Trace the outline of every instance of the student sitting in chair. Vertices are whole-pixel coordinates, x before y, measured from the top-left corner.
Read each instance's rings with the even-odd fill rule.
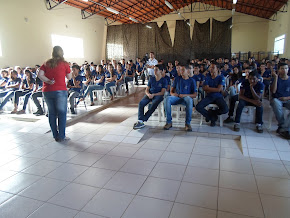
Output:
[[[280,63],[278,66],[278,76],[274,70],[272,70],[272,76],[274,79],[271,86],[271,91],[273,94],[273,98],[271,102],[271,105],[273,109],[275,115],[278,122],[278,126],[277,133],[278,133],[283,137],[289,140],[290,138],[290,112],[288,115],[285,121],[283,109],[284,106],[287,110],[290,110],[290,78],[288,75],[288,71],[289,69],[287,64],[285,63]]]
[[[118,63],[117,68],[117,80],[116,82],[117,88],[118,91],[120,87],[123,83],[124,85],[124,78],[125,74],[122,66],[121,63]]]
[[[234,131],[240,131],[240,122],[242,111],[245,106],[252,106],[256,107],[256,128],[258,133],[263,133],[263,122],[262,118],[263,114],[263,109],[262,102],[261,100],[264,88],[264,84],[258,80],[259,76],[259,75],[256,71],[252,71],[249,75],[248,79],[243,81],[241,85],[239,96],[239,103],[236,112],[235,120]]]
[[[128,82],[133,81],[133,80],[135,76],[135,72],[133,68],[132,70],[132,66],[130,64],[126,64],[125,77],[126,93],[130,92],[129,91],[128,84]]]
[[[191,119],[193,107],[193,100],[197,95],[197,91],[196,84],[195,80],[189,77],[190,71],[189,65],[184,68],[184,66],[180,66],[182,74],[181,77],[176,77],[174,81],[170,92],[171,96],[168,96],[164,101],[164,105],[166,116],[166,124],[164,127],[165,130],[169,130],[172,126],[172,124],[171,105],[175,105],[182,104],[186,106],[186,114],[185,127],[185,131],[192,131],[192,128],[190,124],[191,123]]]
[[[34,79],[31,71],[27,70],[25,70],[25,79],[23,80],[21,90],[19,90],[15,91],[14,98],[14,108],[11,114],[16,114],[14,113],[21,114],[25,114],[26,107],[28,103],[29,97],[31,96],[35,82],[35,79]],[[21,96],[25,96],[24,100],[23,109],[19,111],[17,111],[18,107],[19,99]]]
[[[150,78],[147,86],[145,91],[145,95],[139,104],[138,115],[138,121],[134,124],[133,129],[140,129],[144,127],[146,127],[145,126],[144,122],[148,121],[148,120],[158,106],[159,104],[163,99],[164,94],[167,87],[166,86],[167,82],[166,82],[165,78],[163,78],[161,73],[163,69],[162,65],[156,65],[154,68],[154,74],[155,76]],[[152,106],[149,106],[148,110],[144,115],[144,110],[145,106],[149,104],[151,102],[152,102]]]
[[[1,73],[0,86],[0,90],[4,90],[7,83],[9,79],[8,75],[8,71],[6,70],[2,70]]]
[[[80,67],[77,65],[73,65],[72,68],[72,79],[68,81],[67,88],[69,88],[68,92],[69,94],[70,109],[72,114],[76,114],[75,109],[75,103],[74,99],[80,95],[81,90],[82,86],[82,82],[83,78],[82,77],[79,73],[80,71]]]
[[[112,101],[114,96],[110,87],[116,86],[117,73],[115,71],[112,64],[109,64],[108,67],[108,74],[107,72],[106,77],[105,79],[106,83],[105,87],[107,91],[108,91],[111,96],[111,99]]]
[[[210,76],[207,76],[203,85],[203,90],[207,93],[206,97],[199,102],[196,107],[196,110],[200,113],[205,117],[207,122],[211,121],[211,126],[215,126],[218,118],[218,115],[220,115],[224,114],[228,112],[228,107],[225,101],[222,92],[223,94],[223,88],[225,84],[225,80],[223,76],[222,75],[218,75],[218,69],[216,63],[212,62],[209,68],[210,74]],[[218,108],[217,110],[208,110],[204,109],[210,104],[215,104],[219,107]]]
[[[35,104],[37,108],[37,111],[34,113],[33,114],[37,116],[43,115],[44,113],[44,112],[37,98],[42,97],[43,97],[42,92],[43,83],[39,78],[38,76],[37,76],[35,81],[35,85],[34,90],[31,97],[32,97],[33,101]],[[39,68],[36,73],[37,74],[38,74],[39,70]]]
[[[3,111],[3,108],[9,100],[11,98],[14,96],[15,91],[19,89],[21,82],[21,78],[18,78],[18,74],[17,71],[13,70],[11,73],[10,78],[7,84],[6,83],[5,91],[1,92],[0,93],[0,98],[4,98],[1,104],[0,105],[0,113],[4,112]]]

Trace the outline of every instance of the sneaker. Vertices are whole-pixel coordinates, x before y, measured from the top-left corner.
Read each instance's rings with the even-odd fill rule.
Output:
[[[140,121],[138,121],[134,124],[133,129],[137,130],[135,129],[140,129],[145,127],[145,126],[144,122]]]
[[[190,124],[185,124],[185,131],[191,132],[192,130],[192,128]]]
[[[34,113],[32,114],[36,115],[43,115],[44,114],[43,110],[38,110]]]
[[[164,130],[168,130],[172,127],[172,123],[166,123],[164,127],[163,128]]]
[[[93,101],[90,105],[90,106],[94,106],[95,105]]]
[[[234,126],[234,131],[239,132],[240,130],[240,124],[236,123]]]
[[[16,114],[17,112],[18,111],[15,110],[11,111],[11,114]]]
[[[234,121],[234,119],[229,116],[225,121],[224,119],[224,123],[233,123]]]
[[[25,114],[25,110],[19,110],[21,111],[17,111],[16,114]]]
[[[280,135],[284,138],[288,140],[290,139],[290,135],[288,131],[284,131],[282,132],[283,131],[279,132],[279,136]]]
[[[76,114],[75,110],[72,108],[71,109],[71,114]]]
[[[263,126],[261,124],[257,124],[256,129],[258,133],[263,133]]]
[[[66,142],[70,140],[70,138],[68,137],[63,138],[65,139],[60,139],[56,138],[55,141],[60,142]]]

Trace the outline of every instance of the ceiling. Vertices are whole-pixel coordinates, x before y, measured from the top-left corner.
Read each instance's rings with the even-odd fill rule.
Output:
[[[85,19],[96,14],[102,16],[111,24],[115,22],[128,23],[134,23],[137,21],[141,23],[146,23],[164,15],[174,12],[177,13],[179,9],[183,8],[187,6],[191,10],[205,11],[220,10],[220,8],[228,10],[236,9],[234,11],[267,19],[274,19],[275,15],[280,11],[285,10],[283,7],[289,0],[238,0],[236,5],[234,5],[232,0],[168,0],[173,7],[171,10],[165,3],[164,0],[87,0],[89,1],[81,0],[47,0],[47,2],[52,2],[55,4],[66,4],[81,9],[82,13],[82,18]],[[118,11],[118,15],[106,9],[109,8]],[[207,5],[199,4],[201,3],[205,3]],[[133,18],[133,22],[130,18]]]

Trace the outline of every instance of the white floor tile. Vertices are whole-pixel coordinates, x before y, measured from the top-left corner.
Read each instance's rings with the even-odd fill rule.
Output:
[[[75,183],[77,183],[90,186],[102,188],[113,176],[116,172],[117,171],[111,171],[111,170],[95,168],[90,168],[87,170],[74,180]]]
[[[79,212],[74,218],[103,218],[103,217],[96,215],[88,213],[83,212]]]
[[[160,199],[165,200],[174,201],[176,197],[180,184],[180,183],[181,182],[172,180],[157,178],[149,177],[145,182],[138,193],[138,195]]]
[[[281,178],[290,179],[290,178],[289,174],[284,166],[285,165],[279,164],[268,163],[260,162],[253,162],[253,167],[255,175],[263,176],[267,176]]]
[[[175,203],[172,209],[170,216],[170,218],[194,218],[216,218],[216,212],[217,211],[204,208],[187,205],[183,204]]]
[[[134,197],[134,195],[119,192],[108,190],[102,189],[102,190],[98,192],[96,196],[83,208],[83,212],[84,211],[95,214],[104,216],[106,217],[117,218],[121,217],[124,212]]]
[[[80,153],[68,161],[68,163],[76,164],[78,165],[91,166],[103,157],[103,155],[99,154],[84,152],[82,152]]]
[[[88,152],[102,154],[106,154],[110,151],[115,147],[116,147],[116,144],[112,143],[112,144],[97,142],[99,143],[97,143],[90,147],[86,150],[84,151]]]
[[[158,141],[150,139],[141,147],[144,148],[148,149],[161,150],[166,150],[166,149],[170,142],[164,141]]]
[[[220,174],[220,176],[219,187],[238,190],[244,191],[257,193],[258,192],[256,183],[254,175],[238,173],[234,172],[221,171]]]
[[[290,198],[279,197],[268,195],[261,194],[261,199],[264,211],[265,211],[265,216],[267,217],[284,218],[289,217],[290,211]]]
[[[167,179],[177,180],[181,181],[183,177],[186,167],[187,166],[173,164],[165,163],[157,163],[150,175],[150,176],[155,177]]]
[[[249,153],[250,157],[263,158],[267,159],[280,160],[280,158],[277,151],[264,150],[258,149],[249,149]]]
[[[85,171],[88,167],[77,165],[65,163],[58,168],[47,175],[47,177],[57,179],[71,182],[72,181]]]
[[[118,146],[116,147],[109,152],[108,155],[110,155],[124,157],[130,158],[131,157],[135,154],[138,149],[139,148],[129,147],[122,146]]]
[[[110,135],[108,134],[101,139],[101,140],[113,142],[122,142],[124,140],[125,136],[114,135]]]
[[[133,158],[145,160],[154,161],[158,161],[161,156],[163,153],[163,151],[154,150],[150,149],[144,149],[142,148],[138,150],[132,157]]]
[[[290,152],[282,151],[277,152],[279,153],[281,160],[286,161],[290,161]]]
[[[80,153],[76,151],[64,150],[60,150],[55,153],[45,158],[48,160],[60,162],[66,162],[71,159],[75,156],[79,154]]]
[[[29,167],[22,171],[22,172],[35,175],[42,176],[46,176],[46,175],[54,170],[59,167],[59,166],[63,164],[59,162],[44,160],[42,160]]]
[[[217,202],[218,188],[216,187],[208,186],[197,184],[182,182],[176,199],[176,202],[190,205],[203,207],[211,209],[217,209]]]
[[[248,149],[244,148],[243,147],[241,151],[239,148],[227,148],[223,147],[222,146],[221,151],[220,157],[222,158],[239,159],[248,159],[249,155],[248,153]]]
[[[204,155],[192,154],[189,161],[188,165],[198,167],[213,169],[219,169],[219,157],[206,156]]]
[[[112,170],[118,171],[119,169],[123,167],[128,160],[129,158],[115,156],[105,155],[98,161],[93,165],[93,167],[102,168]]]
[[[290,198],[290,180],[277,178],[260,176],[256,176],[259,192],[262,194],[276,195],[277,196],[286,197]]]
[[[165,151],[163,155],[162,156],[159,161],[161,162],[168,163],[184,165],[187,165],[190,157],[190,154],[183,153],[171,152]]]
[[[12,176],[18,173],[18,172],[7,170],[1,169],[0,167],[0,182],[5,181],[3,180],[7,179]]]
[[[31,166],[40,161],[40,159],[34,158],[23,157],[19,157],[19,158],[8,163],[1,167],[2,170],[8,170],[17,171],[21,171]]]
[[[134,144],[138,144],[140,141],[142,137],[138,137],[126,136],[122,141],[122,143]]]
[[[219,200],[218,209],[222,211],[224,211],[245,215],[257,217],[264,217],[263,212],[262,206],[260,200],[259,195],[255,193],[252,193],[234,190],[228,189],[220,188],[219,193]]]
[[[0,190],[3,191],[15,194],[23,190],[41,178],[41,177],[26,174],[22,173],[19,173],[5,180],[0,183]]]
[[[240,173],[253,174],[253,171],[252,166],[250,160],[244,159],[245,160],[234,159],[220,158],[220,169],[224,171],[228,171]]]
[[[147,175],[149,175],[154,167],[156,163],[156,162],[149,161],[143,160],[134,159],[130,159],[120,170],[120,171],[134,174]]]
[[[142,218],[168,218],[173,204],[172,202],[165,201],[146,197],[138,196],[136,196],[126,211],[123,216],[123,218],[137,218],[135,217]]]
[[[46,203],[43,205],[28,217],[31,218],[40,218],[38,217],[45,218],[52,218],[50,217],[59,218],[70,218],[75,216],[78,212],[78,211],[67,208],[54,205],[47,203]]]
[[[220,147],[215,146],[201,145],[196,145],[193,150],[193,154],[205,155],[210,156],[214,156],[219,157],[220,155]]]
[[[68,182],[58,180],[47,178],[42,178],[21,192],[20,191],[19,195],[30,198],[42,201],[47,201],[56,194],[69,184]]]
[[[194,144],[197,138],[196,136],[183,135],[181,136],[177,135],[176,137],[175,135],[171,142],[174,143],[181,143]]]
[[[217,138],[210,138],[202,137],[198,137],[196,141],[195,145],[198,145],[203,146],[201,145],[210,146],[215,146],[219,147],[221,144],[221,139]]]
[[[44,203],[42,202],[31,199],[26,198],[19,196],[14,196],[7,201],[0,205],[1,217],[6,218],[25,218],[29,215]]]
[[[185,172],[184,176],[183,181],[188,182],[195,183],[212,186],[218,186],[219,172],[218,170],[208,169],[196,167],[188,166]]]
[[[126,173],[121,172],[117,172],[112,178],[104,187],[106,189],[108,189],[123,192],[131,194],[136,194],[140,188],[143,184],[146,179],[146,176],[139,175]]]
[[[14,195],[9,193],[0,191],[0,205],[4,202],[10,198],[14,196]]]
[[[194,144],[186,143],[175,142],[171,142],[167,148],[166,151],[177,152],[187,153],[191,154],[192,150],[193,150]]]
[[[251,217],[237,214],[230,213],[228,212],[218,211],[218,218],[249,218]]]

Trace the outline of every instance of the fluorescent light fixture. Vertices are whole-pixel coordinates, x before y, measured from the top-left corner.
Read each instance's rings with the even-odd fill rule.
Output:
[[[239,0],[233,0],[233,4],[237,4],[237,1]]]
[[[129,19],[137,23],[138,23],[138,20],[134,19],[136,18],[129,17]]]
[[[167,7],[171,9],[171,10],[174,9],[172,5],[172,4],[165,0],[165,5],[166,3]]]
[[[88,2],[88,0],[84,0],[82,1]]]
[[[179,11],[178,14],[182,19],[183,17]]]
[[[233,25],[231,25],[230,28],[231,30],[233,27]]]
[[[191,25],[188,21],[187,24],[188,26],[192,26]]]
[[[146,25],[147,28],[152,29],[152,27],[148,25]]]
[[[117,14],[118,14],[120,13],[116,10],[108,7],[106,9],[111,12]]]

